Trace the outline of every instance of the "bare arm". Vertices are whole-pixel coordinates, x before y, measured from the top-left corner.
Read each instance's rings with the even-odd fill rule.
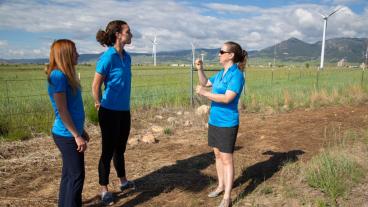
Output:
[[[201,86],[210,87],[212,86],[212,84],[208,79],[205,74],[203,70],[203,62],[201,60],[197,59],[195,62],[196,68],[198,71],[199,82]]]
[[[196,91],[198,94],[203,96],[207,98],[212,101],[222,103],[228,104],[229,103],[232,101],[233,101],[237,94],[234,92],[230,90],[227,90],[225,94],[214,94],[210,92],[205,90],[202,86],[197,86]]]
[[[82,137],[77,131],[69,112],[68,108],[67,107],[67,103],[66,94],[64,93],[55,93],[54,95],[55,103],[61,119],[64,125],[69,131],[75,139],[76,142],[78,147],[77,149],[80,153],[85,151],[87,147],[86,142]]]
[[[92,94],[95,104],[95,108],[98,110],[100,106],[101,94],[101,86],[104,79],[104,76],[98,73],[95,73],[94,79],[92,85]]]

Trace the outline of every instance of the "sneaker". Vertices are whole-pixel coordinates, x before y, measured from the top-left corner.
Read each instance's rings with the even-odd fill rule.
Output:
[[[108,205],[106,206],[114,204],[114,198],[112,193],[110,192],[106,192],[102,194],[101,197],[101,201],[103,205]]]
[[[122,192],[128,189],[135,189],[135,183],[132,181],[129,181],[125,182],[126,183],[120,185],[120,189]]]

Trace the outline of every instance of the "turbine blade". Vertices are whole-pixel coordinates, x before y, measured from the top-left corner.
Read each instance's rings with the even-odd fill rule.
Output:
[[[318,12],[317,12],[323,19],[327,17],[326,16]]]
[[[334,14],[339,11],[342,7],[340,7],[334,11],[327,16],[328,17],[332,16]]]

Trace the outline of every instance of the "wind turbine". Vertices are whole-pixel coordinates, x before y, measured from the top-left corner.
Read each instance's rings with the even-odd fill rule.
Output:
[[[195,46],[193,42],[191,42],[192,52],[192,64],[194,67],[195,63]]]
[[[325,37],[327,26],[327,24],[328,18],[334,14],[341,9],[341,7],[337,9],[328,15],[327,15],[320,14],[322,17],[324,21],[323,34],[322,41],[321,56],[321,60],[319,69],[323,69],[324,65],[324,61],[325,45]]]
[[[153,40],[151,41],[152,43],[152,54],[153,58],[154,66],[156,66],[156,47],[158,43],[157,42],[157,36],[155,35]]]

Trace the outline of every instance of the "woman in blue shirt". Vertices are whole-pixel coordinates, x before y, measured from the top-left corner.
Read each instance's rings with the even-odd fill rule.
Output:
[[[55,120],[52,129],[53,138],[62,155],[62,171],[59,195],[59,206],[63,207],[78,206],[82,206],[82,192],[85,175],[84,154],[89,138],[88,134],[83,130],[85,117],[81,93],[81,89],[79,81],[76,76],[75,66],[79,57],[74,42],[66,39],[61,39],[54,42],[51,47],[49,61],[46,71],[48,82],[48,93],[55,115]]]
[[[131,76],[131,59],[129,54],[124,50],[124,46],[131,43],[132,35],[129,26],[126,22],[120,20],[110,21],[105,30],[100,30],[97,32],[96,39],[102,46],[106,46],[109,48],[99,57],[96,67],[96,71],[92,86],[92,91],[96,109],[98,110],[99,124],[101,129],[102,139],[102,151],[98,167],[99,175],[99,183],[101,186],[101,199],[104,204],[108,204],[113,203],[114,198],[112,193],[108,191],[110,168],[110,164],[113,157],[113,163],[120,181],[120,190],[123,191],[126,189],[134,187],[134,183],[126,178],[124,155],[128,138],[129,137],[131,121],[130,110]],[[102,95],[101,91],[101,86],[103,82],[105,89]]]
[[[239,124],[238,102],[245,82],[243,72],[247,59],[247,52],[242,49],[240,45],[234,42],[225,42],[219,52],[219,61],[223,68],[220,72],[208,79],[203,71],[203,64],[201,60],[196,60],[196,67],[198,71],[199,81],[200,85],[196,89],[197,93],[211,100],[211,106],[209,119],[208,140],[208,145],[213,148],[216,160],[216,167],[218,178],[218,185],[216,189],[208,194],[208,197],[216,197],[223,193],[224,195],[219,207],[224,207],[231,206],[231,191],[233,183],[234,173],[233,155]],[[204,89],[204,87],[213,87],[211,92]]]

